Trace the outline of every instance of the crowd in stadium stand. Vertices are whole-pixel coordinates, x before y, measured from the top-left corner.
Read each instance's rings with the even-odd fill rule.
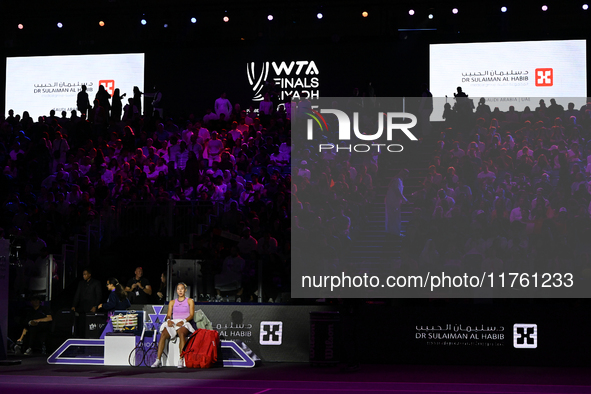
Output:
[[[492,110],[482,98],[477,107],[465,109],[458,105],[446,106],[442,122],[421,146],[430,146],[429,140],[438,142],[429,162],[423,163],[428,172],[419,190],[405,194],[411,204],[402,209],[413,211],[402,242],[402,268],[423,267],[453,270],[477,265],[479,269],[558,269],[589,268],[591,251],[587,241],[590,237],[591,191],[591,102],[576,110],[567,100],[562,107],[553,98],[547,107],[542,99],[533,111],[527,106],[521,114],[512,108],[507,112]],[[317,152],[309,142],[301,140],[294,155],[299,161],[293,163],[292,198],[299,204],[294,205],[294,230],[300,237],[326,253],[318,258],[335,262],[346,255],[349,248],[366,224],[368,204],[383,202],[374,189],[389,183],[377,174],[388,174],[377,164],[382,162],[377,153],[353,154],[346,150]],[[402,161],[394,164],[398,169],[406,167]]]
[[[293,156],[298,158],[292,165],[294,169],[292,183],[292,192],[294,221],[292,231],[297,232],[298,244],[309,244],[315,246],[314,251],[322,251],[322,256],[315,257],[330,264],[334,264],[346,256],[355,237],[354,232],[359,232],[367,222],[367,210],[376,197],[376,187],[373,182],[378,173],[378,152],[351,153],[347,150],[326,150],[319,152],[312,142],[300,138]],[[294,250],[294,253],[306,252],[301,250]]]
[[[154,116],[141,116],[132,101],[121,111],[107,111],[97,99],[84,115],[51,112],[35,121],[25,112],[20,116],[11,112],[0,124],[0,164],[3,169],[1,235],[22,246],[21,259],[32,261],[49,253],[59,253],[62,244],[99,217],[107,224],[117,208],[125,215],[140,204],[181,206],[186,202],[199,202],[195,218],[204,222],[215,206],[221,207],[213,226],[241,237],[235,248],[212,248],[207,252],[221,263],[212,272],[221,283],[238,271],[243,281],[237,293],[244,301],[256,298],[256,263],[264,256],[268,298],[272,300],[288,287],[290,267],[291,199],[295,204],[293,228],[308,241],[322,247],[324,260],[335,260],[345,255],[351,244],[351,227],[365,223],[368,204],[375,203],[379,156],[375,153],[352,155],[347,151],[319,153],[305,145],[300,145],[291,181],[291,123],[289,106],[270,105],[268,96],[258,112],[233,107],[223,94],[203,116],[190,115],[187,119],[161,119],[156,111]],[[588,267],[591,205],[591,102],[578,109],[566,102],[566,109],[553,99],[548,107],[542,100],[534,110],[500,112],[481,100],[473,112],[447,106],[443,115],[444,131],[430,137],[438,142],[421,189],[407,196],[413,210],[404,241],[402,264],[445,267],[476,263],[488,267]],[[143,235],[169,235],[155,212],[151,226]]]
[[[62,112],[60,118],[53,110],[35,120],[26,113],[16,114],[11,110],[0,121],[0,165],[3,171],[1,192],[2,204],[0,220],[1,236],[9,238],[13,247],[20,244],[19,257],[21,261],[35,261],[42,254],[61,253],[61,246],[100,217],[107,228],[117,210],[124,219],[135,206],[173,206],[193,202],[198,207],[192,211],[196,220],[241,237],[237,245],[239,271],[244,274],[243,297],[247,302],[256,290],[252,268],[260,258],[271,260],[280,271],[267,273],[274,285],[264,299],[276,299],[284,272],[289,272],[290,184],[290,121],[283,106],[261,105],[261,111],[241,110],[239,104],[232,106],[224,93],[215,103],[215,111],[208,110],[184,119],[161,118],[157,107],[153,116],[142,115],[131,98],[125,107],[117,109],[116,101],[122,102],[116,91],[111,105],[109,95],[97,96],[92,106],[81,111]],[[165,226],[159,226],[157,212],[149,229],[140,235],[171,235]],[[228,246],[220,251],[208,250],[222,265],[226,258],[237,258]],[[206,222],[210,213],[218,213],[211,224]],[[117,231],[113,226],[106,231]]]
[[[552,99],[547,107],[543,99],[533,111],[528,106],[519,114],[512,106],[508,112],[492,110],[482,98],[474,111],[463,112],[457,108],[447,107],[444,114],[445,130],[441,132],[421,189],[413,193],[414,213],[407,230],[408,248],[404,257],[409,263],[421,266],[456,267],[482,263],[482,268],[506,270],[533,268],[548,270],[588,269],[591,203],[591,102],[577,109],[565,98],[565,107]]]

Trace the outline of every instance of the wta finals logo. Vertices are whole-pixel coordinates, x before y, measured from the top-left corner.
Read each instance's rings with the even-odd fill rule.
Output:
[[[250,62],[252,63],[247,63],[247,74],[249,83],[252,87],[253,93],[253,101],[262,101],[263,97],[261,93],[267,79],[269,71],[269,62],[263,63],[262,69],[257,80],[256,78],[255,66],[255,62]]]
[[[313,60],[303,60],[287,62],[283,61],[279,63],[275,62],[263,62],[259,73],[255,62],[250,62],[246,64],[248,81],[253,91],[253,101],[263,101],[263,88],[272,80],[274,83],[274,89],[277,93],[277,98],[281,101],[298,100],[301,98],[309,98],[307,99],[319,98],[319,72],[318,68]]]

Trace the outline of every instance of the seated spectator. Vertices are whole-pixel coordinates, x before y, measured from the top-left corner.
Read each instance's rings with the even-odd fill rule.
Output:
[[[579,146],[578,143],[574,143],[570,146],[572,147],[567,152],[567,159],[569,163],[580,163],[582,160],[582,154],[579,150]]]
[[[452,197],[448,196],[446,192],[442,189],[440,189],[437,194],[437,198],[435,200],[435,208],[441,206],[443,201],[446,201],[449,208],[450,209],[454,207],[455,203],[454,199]]]
[[[538,188],[536,191],[536,196],[532,201],[531,206],[531,210],[534,211],[538,205],[542,205],[545,207],[543,208],[548,208],[550,206],[550,202],[543,196],[544,190],[543,188]]]
[[[232,247],[230,255],[224,259],[221,272],[215,276],[215,280],[216,300],[221,301],[221,292],[236,291],[237,302],[241,302],[240,297],[243,291],[242,278],[242,274],[245,267],[245,261],[239,254],[237,247]]]
[[[246,227],[243,231],[241,238],[237,246],[238,250],[241,254],[246,256],[248,255],[257,248],[257,240],[251,236],[250,232],[250,228]]]
[[[549,163],[547,159],[545,154],[541,154],[536,161],[533,167],[532,166],[532,171],[531,173],[533,178],[539,177],[543,174],[552,171],[552,167]]]
[[[270,232],[266,231],[264,236],[258,240],[257,249],[259,255],[268,255],[276,253],[278,250],[278,243],[276,239],[272,237]]]
[[[32,231],[29,239],[26,245],[26,253],[29,259],[34,260],[41,255],[41,251],[47,246],[45,241],[38,237],[37,231]]]
[[[459,145],[460,145],[458,141],[454,141],[453,146],[455,147],[449,152],[455,157],[461,158],[465,156],[465,151],[462,149],[461,149]]]
[[[169,160],[168,146],[168,142],[167,140],[163,140],[162,142],[161,140],[161,147],[156,153],[156,155],[164,160],[164,162],[168,162]]]
[[[135,276],[128,281],[124,291],[131,295],[130,301],[135,304],[147,304],[152,293],[152,289],[149,280],[143,276],[143,267],[137,267],[135,271]]]
[[[523,147],[523,148],[516,153],[516,158],[518,161],[521,157],[521,156],[525,155],[530,157],[533,158],[534,154],[534,152],[526,146]]]
[[[15,350],[15,355],[20,355],[22,348],[26,349],[24,353],[26,355],[32,355],[34,351],[38,351],[42,352],[45,348],[44,343],[50,330],[50,323],[52,320],[52,316],[48,307],[41,305],[40,297],[34,296],[30,298],[31,308],[26,311],[24,318],[24,322],[20,336],[16,343]]]
[[[455,185],[458,182],[459,178],[457,174],[456,176],[456,169],[453,167],[449,167],[447,171],[447,175],[445,181],[445,182],[449,184],[450,183]]]
[[[482,182],[489,180],[493,182],[496,178],[496,174],[494,172],[490,171],[489,170],[489,164],[484,162],[482,171],[477,175],[477,179]]]
[[[205,150],[207,154],[207,157],[209,161],[209,165],[212,166],[213,162],[217,161],[218,163],[221,159],[221,154],[223,150],[224,146],[222,141],[218,137],[218,133],[214,131],[211,135],[211,140],[207,144]]]

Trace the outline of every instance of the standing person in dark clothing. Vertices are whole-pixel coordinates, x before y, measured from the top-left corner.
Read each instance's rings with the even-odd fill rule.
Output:
[[[430,117],[433,111],[433,95],[429,90],[427,84],[422,84],[422,96],[419,109],[421,130],[424,136],[428,136],[431,130]]]
[[[79,313],[87,313],[89,312],[96,313],[96,307],[100,302],[102,295],[102,293],[99,281],[93,278],[90,269],[83,270],[83,280],[79,284],[75,294],[72,309],[73,310]]]
[[[134,86],[133,91],[133,104],[137,107],[139,115],[141,116],[142,114],[142,103],[141,96],[143,95],[143,91],[142,93],[137,86]]]
[[[143,277],[143,267],[137,267],[135,271],[135,276],[128,281],[125,290],[127,292],[130,294],[130,301],[134,304],[147,304],[152,293],[152,289],[149,280]]]
[[[40,297],[35,296],[31,298],[31,303],[32,309],[28,310],[25,316],[24,322],[25,326],[20,337],[17,341],[15,348],[15,355],[21,355],[21,348],[26,348],[25,355],[31,355],[33,352],[33,348],[38,349],[43,349],[42,344],[44,340],[44,337],[49,331],[52,318],[49,308],[41,305]]]
[[[158,304],[165,304],[166,302],[167,294],[167,290],[166,283],[167,285],[166,277],[165,273],[161,273],[161,278],[160,287],[157,293],[158,300]]]
[[[126,95],[127,94],[120,95],[120,89],[116,88],[113,95],[112,99],[111,118],[112,119],[116,122],[117,122],[121,121],[122,111],[123,106],[122,105],[122,100]]]
[[[145,94],[146,97],[153,97],[152,106],[152,113],[158,112],[160,118],[163,119],[162,97],[162,93],[158,88],[157,86],[154,86],[154,93]]]
[[[98,309],[103,309],[109,312],[119,310],[125,310],[131,306],[129,299],[127,298],[127,294],[121,285],[116,278],[109,278],[107,282],[107,287],[109,291],[109,296],[107,302],[98,306]]]
[[[87,114],[88,109],[92,108],[91,107],[89,100],[88,92],[87,94],[86,92],[87,88],[86,85],[82,85],[81,90],[77,95],[77,107],[80,112],[85,115]]]
[[[85,332],[86,316],[87,313],[95,313],[97,310],[97,306],[100,302],[102,295],[100,283],[98,280],[92,278],[91,270],[87,269],[83,271],[83,279],[79,284],[75,294],[72,309],[79,318],[76,321],[76,329],[77,335],[83,337]]]
[[[111,108],[111,104],[109,100],[111,99],[111,96],[107,90],[106,90],[104,85],[99,85],[98,91],[94,99],[99,100],[99,102],[106,112],[107,119],[109,116]]]

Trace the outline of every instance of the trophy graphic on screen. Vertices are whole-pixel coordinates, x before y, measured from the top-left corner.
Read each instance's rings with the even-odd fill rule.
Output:
[[[263,101],[263,96],[261,92],[263,88],[269,72],[269,62],[263,63],[261,71],[259,75],[258,79],[256,79],[256,62],[247,63],[247,72],[248,80],[251,86],[254,93],[253,97],[253,101]]]

